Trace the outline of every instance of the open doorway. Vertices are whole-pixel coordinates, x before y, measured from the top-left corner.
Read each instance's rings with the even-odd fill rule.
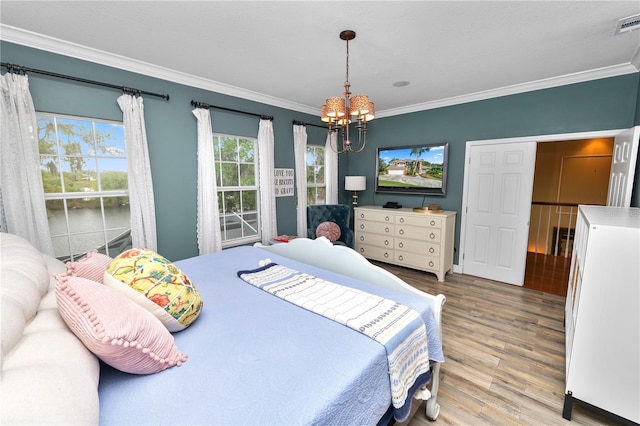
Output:
[[[470,141],[466,143],[463,193],[460,230],[460,254],[457,272],[481,277],[523,287],[524,282],[531,214],[531,207],[537,143],[614,137],[613,153],[606,206],[628,207],[631,201],[640,134],[640,125],[629,129],[509,138]],[[593,186],[580,181],[578,187],[589,193]],[[579,167],[572,164],[567,166],[568,171]],[[558,242],[562,243],[563,237],[556,232]],[[565,241],[570,244],[568,232]],[[564,185],[559,189],[563,191],[568,187]],[[556,228],[563,228],[563,221]]]
[[[574,140],[541,142],[537,144],[528,247],[525,272],[524,287],[562,296],[566,296],[578,204],[606,205],[614,144],[613,137]]]

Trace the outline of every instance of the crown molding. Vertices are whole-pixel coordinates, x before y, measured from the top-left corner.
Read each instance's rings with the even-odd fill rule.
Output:
[[[605,78],[618,76],[638,72],[639,67],[631,63],[627,63],[597,69],[520,84],[454,97],[392,109],[385,110],[378,113],[376,117],[380,118],[445,107],[455,105],[494,98],[561,86]],[[635,57],[636,60],[640,60],[640,48]]]
[[[29,47],[141,74],[172,82],[287,109],[314,115],[320,115],[319,109],[237,87],[151,64],[131,58],[118,55],[10,26],[0,23],[0,39]],[[629,63],[622,64],[504,87],[470,94],[390,109],[378,111],[376,117],[381,118],[450,106],[460,104],[527,92],[638,72],[640,68],[640,47]]]
[[[197,88],[283,108],[315,115],[319,115],[319,109],[237,87],[166,68],[123,56],[58,39],[4,24],[0,24],[0,39],[9,42],[41,50],[145,75],[164,80]]]

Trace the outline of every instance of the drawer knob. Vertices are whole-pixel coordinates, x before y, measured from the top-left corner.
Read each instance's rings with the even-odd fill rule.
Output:
[[[401,218],[399,219],[400,223],[404,223],[404,218]]]
[[[364,229],[365,225],[364,227],[364,224],[361,224],[360,227],[362,229]]]
[[[361,213],[360,216],[362,218],[364,218],[364,213]]]
[[[361,253],[364,253],[364,248],[361,247],[360,250]]]
[[[389,241],[387,240],[385,240],[384,244],[388,246],[389,245]]]
[[[364,241],[364,236],[360,236],[360,241]]]
[[[385,219],[385,221],[389,221],[390,220],[389,216],[386,216]]]
[[[386,251],[384,254],[385,259],[386,258],[390,257],[389,256],[389,255]]]
[[[400,249],[401,248],[403,248],[403,244],[401,241],[399,244]]]
[[[401,255],[397,258],[401,261],[403,261],[403,256]]]
[[[430,223],[431,226],[435,226],[436,222],[433,220],[431,220]]]
[[[430,267],[433,267],[434,266],[434,262],[432,261],[430,261],[429,264]]]
[[[386,234],[387,233],[389,232],[389,228],[387,226],[385,229]]]
[[[429,250],[430,253],[434,253],[435,251],[436,250],[432,247],[430,247]]]
[[[404,234],[404,230],[402,229],[400,229],[399,232],[400,235],[403,235]]]
[[[430,235],[429,235],[431,239],[435,239],[435,234],[434,233],[430,233]]]

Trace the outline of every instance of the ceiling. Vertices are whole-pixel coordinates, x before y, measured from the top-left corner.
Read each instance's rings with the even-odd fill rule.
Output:
[[[328,96],[341,96],[345,77],[346,44],[338,36],[343,29],[356,30],[357,38],[350,42],[350,79],[353,94],[368,93],[380,117],[638,71],[640,67],[640,30],[614,35],[617,20],[640,13],[640,1],[96,1],[0,1],[0,35],[2,39],[222,93],[315,114]],[[396,82],[410,82],[404,87],[395,87]],[[214,104],[216,99],[201,99]]]

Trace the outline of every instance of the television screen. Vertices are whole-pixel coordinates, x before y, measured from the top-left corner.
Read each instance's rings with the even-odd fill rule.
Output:
[[[376,192],[433,195],[445,195],[446,191],[448,148],[448,143],[428,144],[377,148],[377,165]]]

